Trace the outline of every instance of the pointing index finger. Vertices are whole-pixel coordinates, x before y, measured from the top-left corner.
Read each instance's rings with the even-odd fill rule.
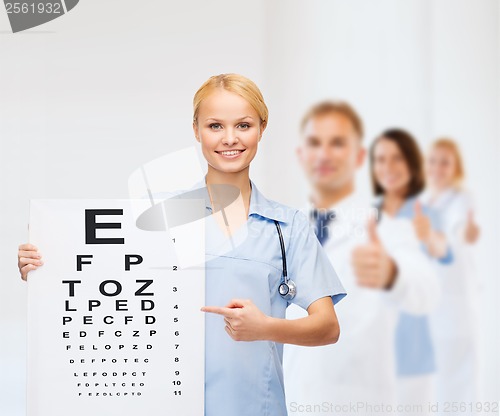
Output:
[[[211,306],[205,306],[201,308],[201,311],[206,312],[213,313],[225,316],[225,317],[232,318],[235,316],[235,312],[233,309],[225,307]]]

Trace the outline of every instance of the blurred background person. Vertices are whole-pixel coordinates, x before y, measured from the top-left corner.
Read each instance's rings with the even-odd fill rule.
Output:
[[[376,405],[394,406],[396,397],[396,382],[394,334],[400,309],[415,313],[427,313],[435,306],[438,289],[437,278],[428,259],[421,251],[411,223],[386,217],[376,229],[374,217],[368,220],[374,210],[370,207],[369,198],[363,198],[354,192],[356,171],[362,166],[366,152],[362,145],[363,129],[362,121],[354,109],[346,103],[327,101],[313,106],[303,119],[301,131],[303,136],[297,150],[298,158],[311,186],[308,203],[304,209],[310,218],[320,242],[324,247],[349,293],[348,300],[336,309],[342,327],[340,340],[336,347],[297,348],[286,344],[284,354],[284,369],[287,404],[290,414],[374,414]],[[300,318],[304,313],[291,304],[287,310],[287,318]]]
[[[407,131],[400,129],[390,129],[385,131],[373,142],[370,152],[370,164],[372,184],[381,217],[387,216],[407,219],[412,222],[416,236],[420,240],[422,248],[429,257],[437,259],[443,264],[449,264],[452,260],[452,254],[441,228],[439,218],[436,212],[420,203],[417,196],[424,190],[425,180],[423,158],[416,141]],[[433,400],[433,376],[436,370],[435,356],[428,316],[405,313],[400,313],[396,334],[396,353],[398,384],[398,402],[404,405],[426,405]],[[405,414],[422,414],[415,406],[415,412],[405,411]]]
[[[437,368],[436,387],[436,397],[439,402],[460,402],[473,403],[477,400],[478,386],[478,298],[479,294],[471,246],[479,239],[479,228],[474,219],[474,208],[470,193],[463,188],[465,173],[463,161],[458,145],[450,138],[440,138],[433,143],[426,158],[426,171],[428,188],[422,197],[423,203],[439,212],[442,220],[443,229],[454,253],[454,261],[450,266],[440,267],[439,271],[442,294],[437,310],[432,314],[430,322],[435,347]]]

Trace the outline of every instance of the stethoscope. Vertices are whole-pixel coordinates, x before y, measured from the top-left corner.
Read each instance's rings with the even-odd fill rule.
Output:
[[[296,294],[297,290],[296,285],[293,281],[289,279],[287,272],[285,247],[282,233],[281,228],[278,221],[274,220],[278,234],[280,242],[281,253],[282,261],[282,276],[278,287],[278,291],[282,298],[288,301],[294,298]],[[233,249],[235,246],[229,231],[229,226],[225,211],[222,205],[221,210],[226,227],[227,227]],[[214,207],[217,202],[213,199],[207,186],[207,192],[208,192],[211,203]]]
[[[278,287],[278,291],[282,298],[288,301],[294,298],[296,294],[297,290],[296,285],[292,280],[290,280],[287,274],[286,257],[285,251],[284,240],[282,234],[281,228],[278,221],[274,220],[278,234],[280,242],[282,261],[282,276]]]

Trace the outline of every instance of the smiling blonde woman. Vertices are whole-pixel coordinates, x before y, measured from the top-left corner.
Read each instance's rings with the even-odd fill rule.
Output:
[[[197,186],[206,190],[205,197],[208,219],[220,221],[222,216],[227,229],[216,227],[208,228],[206,250],[206,306],[202,309],[206,314],[205,415],[210,416],[267,416],[287,415],[282,368],[283,344],[288,343],[300,345],[323,345],[337,342],[340,330],[334,307],[335,303],[345,296],[345,291],[313,231],[304,213],[264,197],[250,178],[248,171],[268,122],[268,112],[260,90],[251,80],[236,74],[222,74],[209,78],[194,95],[193,129],[208,165],[207,175]],[[288,275],[297,285],[297,295],[291,300],[284,299],[278,291],[284,271],[279,237],[277,233],[278,224],[283,236]],[[22,277],[26,280],[28,272],[40,266],[35,246],[21,245],[17,256]],[[224,195],[217,195],[218,184],[236,187],[240,194],[240,203],[221,211],[217,203]],[[285,310],[291,301],[308,311],[308,316],[295,320],[285,320]],[[216,249],[219,242],[246,234],[245,239],[222,254]]]

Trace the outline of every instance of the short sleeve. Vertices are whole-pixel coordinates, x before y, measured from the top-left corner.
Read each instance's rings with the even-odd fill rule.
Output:
[[[305,214],[301,211],[297,211],[294,216],[291,228],[289,247],[286,253],[289,279],[295,282],[297,289],[296,295],[291,301],[306,310],[315,301],[323,297],[331,296],[334,305],[346,296],[346,292],[326,253],[317,238]]]

